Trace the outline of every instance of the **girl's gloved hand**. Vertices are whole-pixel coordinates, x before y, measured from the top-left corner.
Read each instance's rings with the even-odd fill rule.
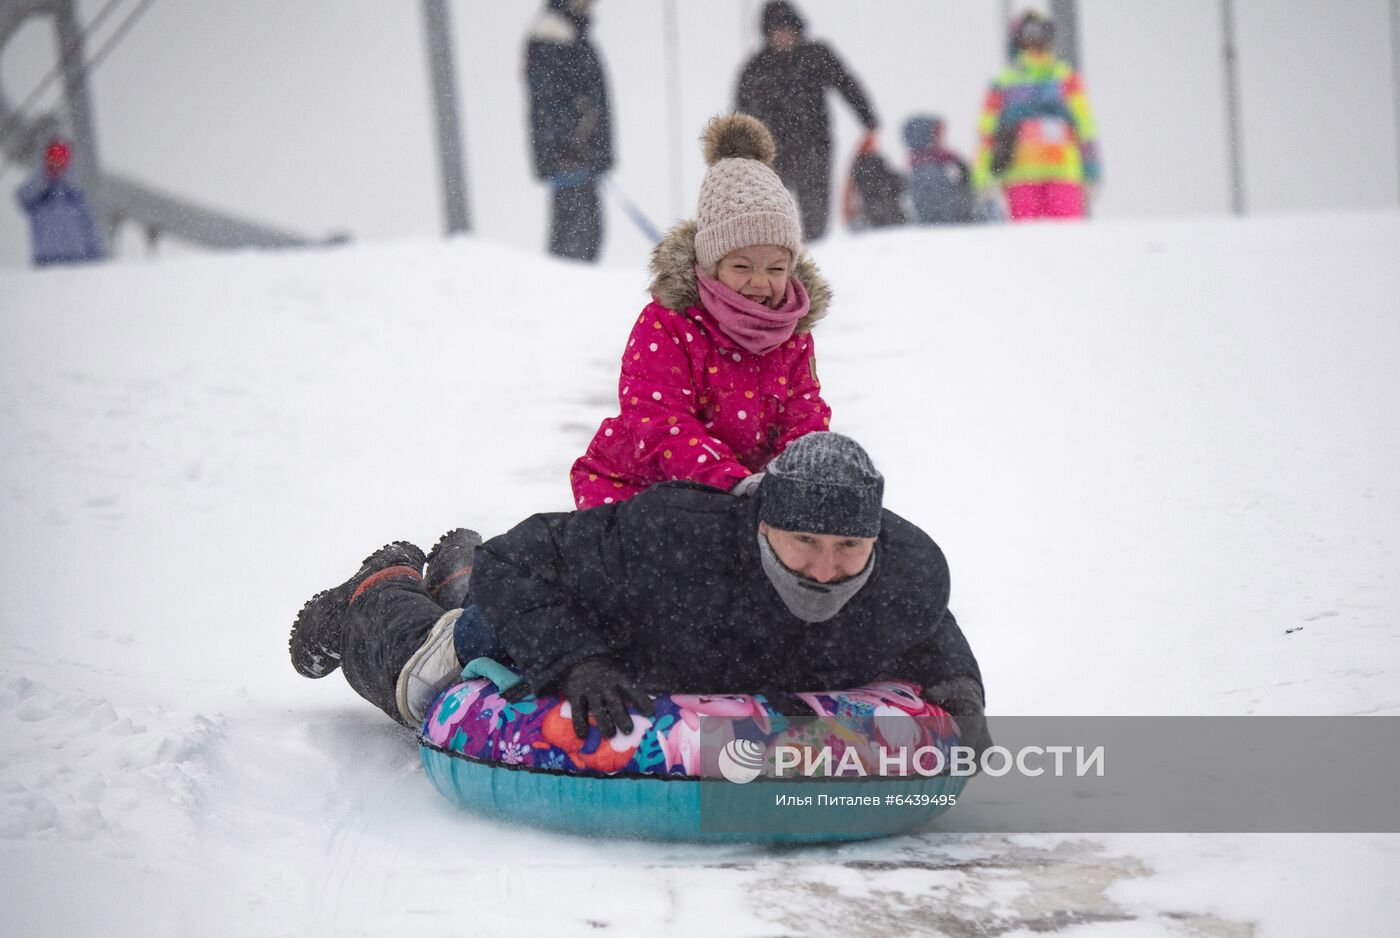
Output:
[[[764,477],[765,473],[759,472],[742,478],[731,488],[730,493],[737,496],[747,496],[755,494],[758,487]]]

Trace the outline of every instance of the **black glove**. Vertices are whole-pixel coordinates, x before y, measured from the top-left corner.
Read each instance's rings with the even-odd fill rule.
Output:
[[[959,745],[971,748],[974,752],[974,758],[979,772],[983,753],[994,744],[988,730],[986,716],[979,704],[960,713],[945,707],[954,718],[960,731]]]
[[[588,735],[588,718],[591,713],[604,737],[612,737],[620,730],[624,733],[631,733],[633,725],[625,704],[628,699],[641,710],[648,711],[651,705],[650,697],[632,683],[613,659],[605,656],[595,656],[584,660],[573,667],[564,678],[561,685],[561,694],[570,703],[574,733],[581,739]]]
[[[957,677],[923,689],[923,695],[925,699],[947,711],[956,721],[959,731],[959,745],[968,747],[974,750],[979,768],[982,753],[993,744],[987,725],[984,709],[984,697],[982,687],[970,677]]]

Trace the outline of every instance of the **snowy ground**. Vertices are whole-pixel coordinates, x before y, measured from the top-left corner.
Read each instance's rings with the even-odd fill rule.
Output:
[[[291,671],[284,641],[293,615],[311,592],[344,579],[367,551],[400,536],[425,544],[458,523],[496,534],[534,510],[568,508],[566,468],[612,403],[617,354],[644,297],[642,269],[583,269],[469,240],[355,247],[321,253],[195,258],[76,271],[0,273],[0,868],[4,935],[207,935],[483,933],[733,935],[1392,935],[1400,931],[1400,835],[919,836],[828,849],[703,848],[581,841],[461,815],[422,778],[412,738],[355,697],[340,678],[306,682]],[[819,329],[819,362],[838,428],[865,442],[888,477],[888,505],[930,530],[951,558],[955,609],[983,664],[993,714],[1400,714],[1400,213],[1251,220],[893,233],[834,238],[816,251],[838,294],[832,318]]]

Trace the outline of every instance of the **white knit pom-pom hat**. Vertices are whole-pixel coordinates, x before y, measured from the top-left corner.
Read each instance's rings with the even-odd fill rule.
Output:
[[[713,118],[706,127],[702,138],[708,170],[700,188],[695,243],[697,264],[712,275],[719,260],[735,249],[757,245],[774,245],[789,248],[795,261],[802,253],[802,234],[797,205],[771,166],[776,151],[773,138],[762,122],[750,115],[738,113]]]

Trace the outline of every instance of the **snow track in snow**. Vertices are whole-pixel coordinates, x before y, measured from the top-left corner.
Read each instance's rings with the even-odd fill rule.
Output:
[[[156,813],[167,831],[189,832],[193,815],[202,810],[202,788],[208,777],[206,752],[220,743],[222,720],[155,707],[119,707],[100,697],[60,691],[8,672],[0,680],[0,838],[90,841],[111,856],[131,855],[131,838],[147,836],[138,831]]]

